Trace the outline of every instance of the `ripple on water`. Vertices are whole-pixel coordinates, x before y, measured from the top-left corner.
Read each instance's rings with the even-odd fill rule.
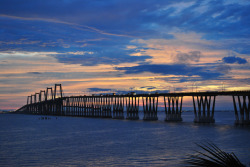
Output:
[[[249,163],[250,149],[250,132],[249,128],[234,127],[232,115],[228,114],[224,115],[223,113],[216,114],[218,123],[211,125],[200,125],[192,123],[192,113],[184,113],[183,118],[184,122],[180,123],[167,123],[161,119],[155,122],[133,121],[105,119],[76,118],[70,117],[53,117],[49,120],[38,120],[39,116],[29,115],[13,115],[5,114],[0,116],[0,166],[180,166],[180,162],[185,158],[187,154],[192,154],[195,150],[199,149],[194,143],[204,142],[209,140],[215,143],[222,149],[229,152],[234,152],[245,164]],[[159,116],[164,119],[164,113]]]

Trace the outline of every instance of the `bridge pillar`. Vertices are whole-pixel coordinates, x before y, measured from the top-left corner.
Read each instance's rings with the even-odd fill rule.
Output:
[[[214,118],[214,114],[215,102],[216,96],[213,96],[213,103],[212,100],[212,96],[197,96],[197,104],[198,110],[196,110],[195,98],[193,95],[193,102],[195,118],[194,121],[196,123],[213,123],[215,122]],[[211,105],[211,101],[212,103],[212,111],[210,111]]]
[[[133,120],[138,120],[139,118],[139,97],[134,96],[130,96],[126,98],[126,105],[127,115],[126,119]]]
[[[32,99],[31,96],[27,96],[27,104],[26,111],[25,112],[29,114],[30,114],[31,110]]]
[[[75,117],[78,116],[78,102],[76,97],[75,97],[73,98],[72,99],[73,110],[72,115],[73,116]]]
[[[31,103],[30,110],[30,114],[34,114],[34,107],[35,99],[35,95],[31,95]]]
[[[142,97],[143,104],[143,108],[144,116],[143,120],[158,120],[157,114],[158,104],[158,97],[152,97],[148,96],[146,97]]]
[[[62,98],[57,98],[59,99],[56,99],[52,102],[54,102],[54,110],[53,115],[60,116],[62,115]]]
[[[88,117],[89,117],[89,99],[87,96],[85,99],[84,111],[85,109],[85,116]]]
[[[95,106],[95,113],[96,117],[101,117],[102,108],[101,103],[101,98],[100,97],[96,97]]]
[[[93,103],[94,117],[100,117],[101,115],[100,116],[101,106],[99,100],[100,102],[100,98],[98,97],[93,96]]]
[[[235,122],[236,125],[250,125],[249,115],[250,111],[250,95],[245,95],[239,96],[239,95],[237,96],[238,102],[238,108],[237,110],[237,103],[235,99],[235,97],[233,94],[233,99],[235,114],[236,119]],[[238,109],[240,109],[239,110],[240,118],[238,114],[238,113]]]
[[[52,87],[48,87],[46,90],[46,95],[45,99],[46,103],[46,110],[45,115],[52,115],[53,113],[53,111],[54,107],[53,102],[54,97]]]
[[[87,116],[86,109],[87,105],[86,107],[87,99],[86,97],[83,97],[83,103],[82,101],[83,105],[82,108],[83,106],[83,117],[86,117]]]
[[[63,92],[61,84],[55,84],[54,93],[54,99],[59,98],[57,97],[62,98],[63,96]],[[58,96],[57,87],[59,87],[59,94]]]
[[[167,96],[169,97],[164,96],[164,102],[166,118],[165,119],[166,122],[181,122],[182,120],[181,114],[182,112],[182,104],[183,98],[182,96],[178,97],[180,96]],[[180,98],[180,102],[179,104],[179,100]]]
[[[113,106],[113,119],[124,119],[124,97],[114,97]]]
[[[93,117],[94,117],[94,98],[92,97],[90,97],[90,116]]]
[[[80,98],[78,96],[76,99],[77,103],[76,101],[77,105],[77,114],[76,114],[79,118],[81,116],[80,109]]]
[[[41,90],[39,96],[40,110],[41,110],[40,114],[44,115],[45,113],[45,102],[44,104],[46,94],[45,90]]]
[[[84,115],[84,98],[82,97],[80,97],[80,116],[83,117]]]
[[[72,97],[68,98],[68,115],[71,116],[73,115],[73,109],[72,98],[70,98]]]
[[[35,101],[34,105],[35,105],[34,113],[36,114],[40,114],[40,110],[39,105],[40,107],[39,98],[39,93],[35,93]],[[37,95],[38,95],[38,96],[37,97]]]
[[[87,97],[86,100],[86,107],[85,105],[86,113],[86,117],[93,117],[93,98],[91,97]]]
[[[112,104],[113,98],[108,96],[103,96],[102,99],[102,117],[105,118],[112,118]]]
[[[69,116],[70,110],[70,105],[69,98],[66,98],[65,101],[65,115],[68,116]]]
[[[77,102],[77,98],[75,96],[72,100],[74,101],[72,101],[73,105],[73,116],[78,116],[78,107],[76,106],[78,106]]]

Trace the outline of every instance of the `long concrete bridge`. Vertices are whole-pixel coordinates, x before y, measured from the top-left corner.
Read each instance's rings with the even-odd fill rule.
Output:
[[[249,116],[250,110],[250,91],[232,91],[210,92],[192,92],[170,93],[137,94],[133,92],[124,95],[108,94],[103,94],[87,96],[88,95],[80,96],[63,96],[62,84],[55,84],[54,90],[51,86],[46,89],[27,97],[27,104],[15,111],[18,113],[44,115],[67,116],[90,117],[124,119],[126,113],[126,119],[135,120],[139,120],[139,111],[141,107],[144,114],[143,120],[158,120],[157,114],[159,98],[163,98],[166,116],[165,121],[175,122],[182,121],[182,117],[181,116],[182,112],[183,96],[191,96],[193,100],[194,120],[195,123],[215,123],[214,115],[216,98],[218,96],[232,96],[232,101],[234,106],[235,118],[235,124],[250,124]],[[140,100],[143,104],[139,104]]]

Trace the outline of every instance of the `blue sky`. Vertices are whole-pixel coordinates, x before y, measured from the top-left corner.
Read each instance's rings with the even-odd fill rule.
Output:
[[[65,95],[71,95],[88,94],[113,91],[122,92],[133,90],[140,91],[191,91],[195,85],[199,91],[221,90],[222,85],[228,90],[249,90],[250,62],[250,2],[246,0],[187,0],[183,1],[163,0],[104,0],[24,0],[0,0],[0,76],[1,80],[0,87],[0,108],[18,108],[26,102],[26,96],[30,95],[56,83],[62,83]]]

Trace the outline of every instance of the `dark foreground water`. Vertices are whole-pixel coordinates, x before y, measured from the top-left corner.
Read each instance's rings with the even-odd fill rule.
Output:
[[[250,127],[236,127],[233,125],[234,119],[233,113],[225,112],[217,112],[215,115],[216,123],[213,125],[199,125],[192,123],[193,117],[193,113],[183,113],[183,123],[166,123],[163,121],[164,117],[164,113],[159,114],[159,121],[153,122],[119,120],[105,119],[78,118],[74,117],[50,117],[50,120],[40,120],[41,116],[27,115],[1,114],[0,117],[0,166],[99,166],[181,166],[181,163],[188,154],[193,154],[195,150],[201,150],[194,144],[206,141],[211,141],[218,145],[221,149],[227,152],[234,152],[244,164],[249,165],[250,161]]]

